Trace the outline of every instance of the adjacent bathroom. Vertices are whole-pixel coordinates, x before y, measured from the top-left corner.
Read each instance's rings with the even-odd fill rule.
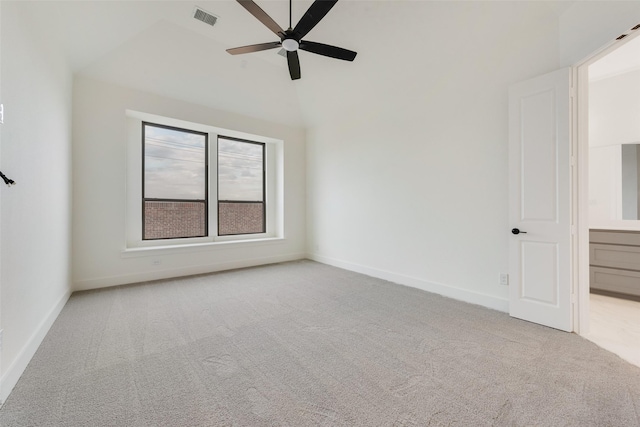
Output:
[[[640,367],[640,37],[636,37],[589,66],[589,176],[590,330],[587,338]]]

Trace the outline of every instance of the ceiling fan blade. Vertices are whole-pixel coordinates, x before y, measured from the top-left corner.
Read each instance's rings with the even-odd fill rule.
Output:
[[[297,51],[287,51],[288,64],[290,75],[292,80],[300,79],[301,76],[299,59]]]
[[[227,49],[227,52],[233,55],[235,55],[256,52],[276,48],[281,46],[281,42],[267,42],[269,43],[264,43],[245,46]]]
[[[329,11],[337,2],[339,0],[316,0],[305,13],[294,29],[294,32],[299,40],[305,36]]]
[[[341,48],[316,42],[306,41],[302,40],[300,43],[299,49],[317,54],[334,58],[349,61],[353,61],[357,54],[356,52]]]
[[[284,31],[271,17],[252,0],[237,0],[242,6],[261,22],[272,31],[281,38],[283,37]]]

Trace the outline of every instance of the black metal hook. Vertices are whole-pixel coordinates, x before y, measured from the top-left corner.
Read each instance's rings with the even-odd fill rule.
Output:
[[[15,181],[7,177],[0,171],[0,176],[4,181],[7,186],[10,186],[15,185]]]

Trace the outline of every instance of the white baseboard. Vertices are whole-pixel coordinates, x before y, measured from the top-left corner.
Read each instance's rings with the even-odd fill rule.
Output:
[[[0,405],[5,401],[15,386],[54,322],[62,310],[71,295],[71,291],[67,291],[58,301],[40,323],[33,334],[19,353],[16,359],[9,367],[0,379]]]
[[[482,306],[504,312],[509,312],[509,303],[507,299],[492,296],[450,286],[400,274],[361,265],[328,257],[315,254],[308,254],[306,258],[319,262],[352,271],[411,287],[417,288],[422,290],[458,300]]]
[[[268,257],[255,258],[238,260],[216,263],[210,263],[179,268],[175,268],[160,270],[155,270],[123,275],[110,276],[78,281],[74,282],[74,291],[88,290],[120,285],[186,276],[209,273],[220,271],[263,265],[302,259],[306,258],[306,254],[302,253],[294,253],[290,254],[284,254]]]

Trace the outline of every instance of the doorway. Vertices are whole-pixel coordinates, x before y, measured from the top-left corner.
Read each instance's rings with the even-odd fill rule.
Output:
[[[637,321],[640,315],[640,302],[591,294],[590,284],[597,270],[607,274],[612,271],[598,267],[591,268],[591,261],[596,245],[590,245],[590,229],[600,229],[617,233],[626,230],[640,230],[640,219],[632,217],[634,209],[637,216],[637,199],[634,204],[626,202],[625,193],[638,195],[637,179],[634,188],[624,186],[623,171],[630,158],[632,143],[640,144],[640,137],[633,136],[634,128],[628,131],[611,123],[622,120],[630,107],[611,103],[610,117],[589,121],[591,100],[591,115],[596,102],[604,102],[601,91],[637,76],[638,92],[640,96],[640,32],[636,26],[594,55],[577,65],[575,72],[578,93],[576,138],[577,169],[574,173],[574,191],[577,197],[574,202],[577,211],[578,237],[575,254],[578,301],[575,320],[577,325],[576,332],[606,349],[615,353],[640,367],[640,328]],[[632,268],[628,268],[624,274],[631,275]],[[623,109],[619,112],[613,111],[618,107]],[[589,182],[598,184],[590,187]],[[640,97],[637,106],[640,110]],[[607,101],[615,102],[615,98]],[[637,280],[640,283],[640,273]]]

